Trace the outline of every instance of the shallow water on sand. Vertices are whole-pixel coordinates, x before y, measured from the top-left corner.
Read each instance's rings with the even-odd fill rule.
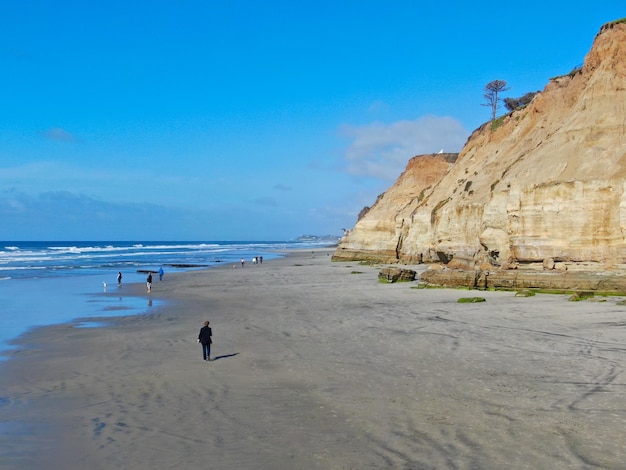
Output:
[[[118,291],[121,296],[97,295],[105,291],[101,276],[93,275],[90,276],[72,276],[56,278],[24,279],[16,279],[0,282],[0,352],[10,348],[9,341],[24,333],[32,327],[70,322],[79,318],[91,317],[103,318],[115,316],[135,315],[144,313],[150,308],[158,305],[159,301],[141,297],[130,297],[123,294],[128,287],[123,283],[119,288],[116,284],[107,284],[106,291],[110,294]],[[143,282],[143,274],[126,276],[130,282]],[[83,321],[77,326],[86,327],[95,327],[100,326],[97,322]]]
[[[279,250],[311,248],[321,245],[314,240],[293,242],[153,242],[149,243],[127,242],[0,242],[0,361],[3,352],[10,347],[9,341],[33,327],[63,323],[87,317],[107,317],[142,314],[156,305],[156,301],[150,302],[147,297],[128,297],[128,283],[146,283],[146,270],[155,272],[164,267],[165,272],[164,283],[171,273],[207,268],[225,264],[238,265],[242,259],[250,263],[259,256],[268,260],[281,256]],[[92,320],[80,322],[79,327],[97,327],[103,325]],[[123,273],[122,286],[117,286],[117,272]],[[109,295],[119,291],[120,297]],[[107,297],[97,294],[107,291]],[[153,282],[160,282],[155,274]]]

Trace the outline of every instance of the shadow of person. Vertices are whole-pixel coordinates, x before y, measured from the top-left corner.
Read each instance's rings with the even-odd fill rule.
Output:
[[[235,353],[233,354],[223,355],[214,357],[212,360],[212,361],[216,361],[220,359],[228,358],[233,357],[239,354],[240,353]]]

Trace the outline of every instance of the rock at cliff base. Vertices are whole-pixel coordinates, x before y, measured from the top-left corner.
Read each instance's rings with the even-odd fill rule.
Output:
[[[378,279],[385,280],[390,283],[399,282],[407,282],[414,281],[416,276],[416,271],[405,269],[393,267],[391,268],[384,268],[379,272]]]

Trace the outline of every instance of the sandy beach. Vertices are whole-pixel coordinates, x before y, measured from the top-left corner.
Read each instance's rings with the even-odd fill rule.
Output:
[[[167,301],[144,315],[107,318],[103,328],[76,328],[74,323],[38,328],[19,338],[16,348],[0,366],[0,467],[8,469],[156,469],[185,468],[237,469],[623,469],[626,464],[626,374],[626,308],[614,297],[571,303],[564,294],[517,297],[511,292],[485,292],[444,289],[417,289],[417,283],[378,283],[378,267],[330,262],[331,248],[289,253],[288,257],[242,268],[229,266],[168,276],[147,295],[144,285],[125,286],[124,294]],[[213,362],[204,362],[196,335],[206,319],[213,329]],[[459,297],[484,296],[486,303],[461,304]]]

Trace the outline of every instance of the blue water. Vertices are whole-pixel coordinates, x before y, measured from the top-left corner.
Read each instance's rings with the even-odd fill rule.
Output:
[[[0,242],[0,352],[11,347],[9,342],[32,327],[71,322],[82,317],[95,320],[78,323],[76,327],[97,327],[107,323],[95,319],[113,316],[143,314],[160,304],[145,297],[128,297],[124,292],[126,283],[145,282],[146,275],[137,270],[165,270],[165,282],[168,274],[195,269],[205,269],[225,263],[237,263],[243,258],[250,263],[253,257],[262,256],[264,261],[282,256],[278,250],[307,248],[329,246],[330,241],[310,241],[272,242],[13,242]],[[122,284],[118,287],[116,278],[119,271],[123,274]],[[119,293],[120,295],[99,296],[106,289],[107,293]],[[195,267],[173,267],[181,264]],[[158,282],[158,275],[154,275],[154,282]]]

